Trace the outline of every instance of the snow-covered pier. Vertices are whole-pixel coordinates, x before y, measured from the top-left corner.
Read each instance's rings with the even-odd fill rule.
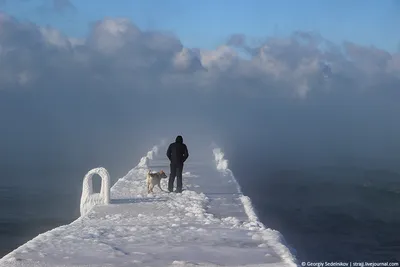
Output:
[[[32,267],[91,266],[95,267],[168,266],[297,266],[293,255],[285,245],[282,237],[279,232],[267,228],[259,222],[248,197],[242,195],[240,188],[228,166],[220,149],[210,149],[209,157],[201,161],[189,160],[185,166],[183,178],[185,191],[181,194],[161,192],[157,187],[152,194],[147,195],[145,177],[149,168],[155,171],[163,169],[169,174],[169,166],[163,149],[158,153],[159,147],[155,147],[124,177],[119,179],[110,190],[108,172],[102,168],[94,169],[85,176],[81,204],[82,216],[70,224],[53,229],[38,236],[0,259],[0,267],[28,266]],[[94,174],[99,174],[103,182],[101,192],[93,195],[91,184],[91,179]],[[162,188],[167,189],[167,179],[163,179]]]

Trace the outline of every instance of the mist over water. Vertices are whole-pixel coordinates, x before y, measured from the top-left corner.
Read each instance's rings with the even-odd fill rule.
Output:
[[[252,163],[240,155],[232,155],[231,167],[242,187],[243,193],[250,196],[261,220],[266,226],[281,232],[290,246],[295,249],[297,258],[302,261],[400,261],[400,249],[397,239],[400,223],[400,213],[397,207],[400,203],[400,172],[366,165],[340,164],[287,167],[264,167],[269,165],[263,158],[255,159]]]
[[[221,105],[223,98],[196,97],[197,104],[178,98],[185,112],[181,113],[169,106],[172,101],[168,97],[148,98],[127,93],[119,101],[107,99],[109,93],[94,93],[86,96],[68,95],[61,101],[44,92],[42,98],[28,99],[23,96],[12,98],[12,93],[2,92],[3,108],[9,109],[0,116],[9,120],[8,114],[13,114],[13,120],[8,123],[2,138],[1,215],[1,254],[7,253],[44,231],[69,223],[79,216],[79,203],[83,176],[92,168],[100,166],[108,168],[113,181],[125,175],[138,161],[144,153],[162,138],[169,142],[178,134],[183,134],[192,158],[202,150],[202,145],[214,141],[225,151],[230,167],[239,181],[245,194],[251,197],[261,220],[269,227],[281,231],[290,246],[296,248],[298,259],[311,260],[386,260],[398,258],[399,249],[394,238],[398,235],[399,213],[396,209],[399,203],[399,171],[396,152],[392,136],[398,129],[392,127],[393,120],[389,115],[393,107],[380,106],[376,111],[351,109],[315,106],[290,105],[284,102],[263,106],[263,101],[230,98],[226,105]],[[165,104],[153,109],[147,106],[147,102],[154,103],[155,99]]]
[[[110,19],[96,22],[82,44],[74,46],[66,36],[56,34],[58,43],[48,37],[47,31],[33,24],[25,24],[0,13],[0,43],[2,50],[15,51],[0,55],[0,159],[1,253],[5,253],[40,233],[77,218],[83,176],[92,168],[103,166],[110,172],[113,181],[123,176],[138,163],[140,157],[162,138],[172,141],[176,135],[182,134],[192,157],[213,141],[225,152],[231,168],[243,188],[244,193],[252,198],[261,219],[267,226],[279,230],[297,251],[300,259],[388,260],[399,257],[394,237],[398,236],[399,216],[397,212],[400,152],[400,126],[398,122],[400,90],[398,55],[351,43],[320,51],[318,45],[322,38],[305,32],[298,32],[282,39],[270,38],[256,47],[241,46],[249,51],[250,60],[237,57],[234,48],[227,46],[211,51],[184,50],[178,38],[158,32],[142,31],[129,21]],[[333,68],[326,76],[320,64],[329,60]],[[114,27],[122,31],[115,34]]]

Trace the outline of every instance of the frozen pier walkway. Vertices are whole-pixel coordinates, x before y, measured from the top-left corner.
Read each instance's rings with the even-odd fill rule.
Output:
[[[30,267],[91,266],[95,267],[170,266],[296,266],[294,257],[285,245],[279,232],[266,228],[259,222],[248,198],[242,195],[240,189],[219,149],[210,150],[209,156],[200,161],[189,159],[185,166],[183,179],[185,191],[181,194],[161,192],[156,186],[153,194],[148,195],[146,191],[145,176],[149,168],[155,171],[163,169],[169,175],[169,166],[165,156],[165,148],[154,147],[126,176],[118,180],[109,191],[110,204],[102,204],[104,196],[97,194],[91,195],[92,200],[84,203],[82,216],[70,224],[53,229],[38,236],[0,259],[0,267],[25,266]],[[167,179],[163,179],[162,184],[163,189],[167,189]],[[103,188],[102,194],[107,194],[107,188]]]

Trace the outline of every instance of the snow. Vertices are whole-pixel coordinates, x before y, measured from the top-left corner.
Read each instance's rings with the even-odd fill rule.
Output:
[[[106,205],[110,203],[110,177],[108,172],[105,168],[99,167],[101,168],[96,168],[89,171],[85,176],[83,182],[83,186],[80,206],[80,210],[81,216],[85,215],[95,206],[101,204],[106,204]],[[93,193],[93,185],[92,178],[95,174],[99,175],[102,181],[100,193]]]
[[[247,266],[296,266],[295,258],[285,245],[284,240],[279,232],[267,228],[259,221],[248,197],[243,195],[237,182],[228,167],[228,163],[221,149],[215,148],[209,156],[200,161],[188,160],[184,167],[183,180],[185,190],[181,194],[161,192],[158,188],[151,194],[147,194],[145,177],[148,169],[169,171],[169,163],[165,160],[164,145],[156,146],[141,159],[138,165],[117,181],[110,190],[110,200],[108,205],[106,199],[108,172],[102,168],[96,168],[86,175],[83,189],[81,206],[82,216],[70,224],[53,229],[38,236],[0,259],[0,267],[41,266],[45,267],[78,266],[104,267],[109,266]],[[92,194],[90,179],[94,174],[98,174],[103,178],[104,191],[99,194]],[[167,179],[162,179],[163,190],[167,188]]]

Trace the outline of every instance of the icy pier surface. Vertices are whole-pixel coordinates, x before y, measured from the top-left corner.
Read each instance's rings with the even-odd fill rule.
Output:
[[[21,266],[53,266],[91,266],[95,267],[168,266],[296,266],[294,257],[286,246],[279,232],[266,228],[258,219],[251,205],[250,199],[242,195],[238,185],[219,149],[210,150],[209,157],[201,161],[189,160],[185,166],[183,180],[185,190],[181,194],[162,192],[156,187],[153,194],[147,194],[145,176],[149,168],[154,171],[163,170],[169,175],[169,165],[165,158],[164,148],[155,147],[127,175],[116,182],[110,190],[110,204],[99,203],[91,208],[84,207],[85,214],[70,224],[53,229],[38,236],[0,259],[0,267]],[[167,190],[167,179],[162,179],[162,189]],[[90,200],[86,203],[96,203]]]

